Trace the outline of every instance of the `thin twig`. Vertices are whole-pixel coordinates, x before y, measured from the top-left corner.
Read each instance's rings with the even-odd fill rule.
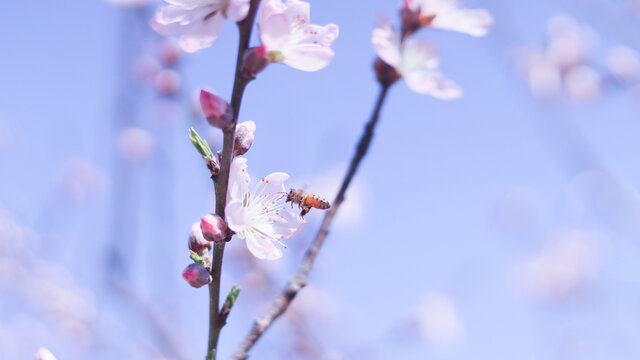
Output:
[[[241,74],[242,59],[244,52],[248,48],[255,16],[260,0],[251,0],[249,13],[243,21],[237,23],[239,30],[239,42],[237,56],[235,76],[230,105],[233,110],[233,125],[224,131],[224,141],[223,150],[219,160],[220,164],[220,171],[214,180],[216,203],[215,213],[224,219],[225,217],[224,211],[226,203],[226,198],[235,132],[235,124],[237,123],[244,90],[248,82]],[[219,317],[221,272],[225,242],[214,245],[212,264],[210,270],[213,279],[209,285],[210,303],[209,331],[207,359],[215,359],[220,331],[224,324]]]
[[[370,120],[366,125],[357,147],[349,168],[344,178],[340,189],[331,207],[325,215],[320,229],[306,253],[297,273],[290,279],[287,285],[264,316],[256,320],[250,332],[232,357],[231,360],[242,360],[247,359],[250,350],[258,340],[277,318],[283,314],[297,294],[307,283],[309,273],[312,268],[318,253],[329,231],[330,226],[337,211],[344,200],[344,196],[362,160],[366,154],[374,134],[374,130],[378,120],[381,108],[386,96],[389,86],[382,86],[375,108]]]

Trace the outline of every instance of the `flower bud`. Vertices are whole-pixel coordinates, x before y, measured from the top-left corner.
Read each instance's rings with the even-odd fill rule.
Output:
[[[401,8],[402,29],[402,33],[403,37],[409,36],[417,31],[422,26],[420,16],[420,9],[416,10],[412,9],[410,4],[411,0],[405,0]]]
[[[389,86],[399,79],[401,75],[395,68],[389,65],[379,58],[377,58],[374,64],[374,68],[376,73],[377,78],[380,84],[384,86]]]
[[[235,134],[233,151],[233,155],[236,156],[245,154],[250,148],[252,146],[254,139],[254,135],[256,128],[256,124],[252,121],[247,121],[237,125]]]
[[[211,280],[211,276],[208,270],[200,264],[192,263],[185,268],[182,275],[185,280],[194,288],[198,288],[208,284]]]
[[[270,62],[269,56],[267,50],[263,45],[259,47],[254,47],[246,50],[243,55],[242,74],[246,80],[250,80],[254,79],[256,75],[262,71]]]
[[[227,226],[224,220],[219,216],[215,214],[207,214],[201,218],[200,226],[203,235],[206,240],[217,243],[224,241],[227,235]]]
[[[192,226],[189,236],[188,246],[190,250],[201,256],[208,253],[212,246],[210,241],[206,240],[201,229],[200,222],[195,222]]]
[[[47,349],[45,348],[39,348],[35,354],[34,356],[34,360],[56,360],[55,356]]]
[[[216,95],[205,90],[201,90],[200,97],[200,103],[202,111],[210,125],[222,129],[230,127],[233,123],[233,111],[226,101]]]

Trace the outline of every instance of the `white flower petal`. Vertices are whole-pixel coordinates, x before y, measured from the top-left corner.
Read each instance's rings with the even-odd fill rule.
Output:
[[[452,81],[446,78],[440,73],[421,70],[416,70],[411,72],[404,74],[405,81],[410,88],[418,93],[429,94],[439,99],[448,100],[458,98],[462,96],[462,90]]]
[[[237,22],[244,20],[246,17],[250,8],[250,0],[230,0],[226,12],[226,17],[231,20]]]
[[[382,60],[393,67],[397,67],[400,63],[400,35],[396,32],[388,18],[380,16],[378,28],[374,29],[371,41],[375,51]]]
[[[227,204],[225,208],[225,215],[227,224],[230,229],[237,233],[244,232],[246,227],[246,212],[242,202],[235,201]]]
[[[287,174],[282,172],[276,172],[269,175],[261,179],[255,187],[253,193],[253,198],[258,198],[262,196],[269,196],[274,195],[280,193],[284,196],[286,196],[286,190],[284,186],[284,181],[289,179],[291,177]]]
[[[261,259],[270,260],[275,260],[281,258],[283,254],[281,249],[276,246],[274,242],[269,239],[262,237],[251,232],[247,232],[245,238],[249,251],[255,256]]]
[[[221,13],[217,13],[201,23],[191,24],[180,39],[179,44],[184,51],[189,53],[193,53],[204,48],[211,46],[219,36],[222,29],[224,18]]]
[[[320,47],[309,45],[304,45],[289,49],[283,53],[284,56],[283,63],[299,70],[311,72],[320,70],[328,65],[334,57],[335,53],[331,48],[325,47]]]
[[[268,51],[280,51],[290,39],[290,26],[288,20],[284,14],[274,14],[263,21],[259,23],[259,31],[262,44],[266,47]]]
[[[290,206],[284,205],[283,210],[278,213],[279,217],[276,222],[272,224],[272,229],[275,235],[280,239],[289,238],[293,237],[298,234],[307,222],[306,218],[301,217],[299,214],[299,210],[297,206],[295,206],[292,212]],[[285,208],[289,206],[289,211]]]
[[[294,0],[287,0],[286,5],[286,9],[285,13],[290,22],[297,25],[308,24],[310,21],[310,4],[302,1]]]
[[[424,41],[409,39],[404,42],[402,53],[402,57],[400,65],[398,69],[401,73],[410,72],[417,69],[432,70],[437,68],[439,62],[437,48],[434,42]]]
[[[457,9],[455,10],[442,12],[436,15],[431,24],[433,28],[456,31],[478,37],[486,35],[493,22],[493,18],[487,10],[483,9]]]
[[[242,157],[236,157],[232,162],[230,169],[228,190],[227,195],[227,203],[236,202],[243,202],[245,194],[248,194],[248,187],[250,179],[247,169],[247,159]]]

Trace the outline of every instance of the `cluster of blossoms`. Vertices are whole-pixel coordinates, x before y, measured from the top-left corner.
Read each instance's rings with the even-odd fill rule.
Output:
[[[210,252],[214,244],[229,241],[233,235],[245,240],[249,251],[258,258],[272,260],[280,258],[282,254],[283,240],[295,236],[306,223],[305,219],[286,205],[287,193],[283,182],[290,177],[281,171],[262,177],[253,190],[249,189],[250,178],[247,169],[247,159],[239,157],[247,152],[253,143],[256,126],[252,120],[236,125],[232,106],[218,95],[202,90],[200,94],[200,107],[209,124],[226,132],[235,128],[235,134],[229,178],[224,219],[215,214],[207,214],[192,226],[188,243],[193,261],[184,271],[183,276],[191,286],[200,287],[210,283],[212,279],[210,271],[212,260]],[[319,26],[310,23],[310,4],[296,0],[264,0],[260,8],[257,19],[260,42],[260,46],[249,48],[242,54],[241,81],[248,82],[252,80],[271,63],[278,62],[303,71],[317,71],[327,66],[334,57],[334,52],[331,47],[338,35],[338,26],[334,24]],[[182,50],[191,53],[211,46],[219,36],[224,19],[240,22],[245,19],[250,9],[250,0],[166,0],[169,4],[159,8],[151,25],[158,33],[180,35],[178,43]],[[213,178],[220,173],[220,155],[212,152],[206,143],[193,130],[191,139],[204,158]]]
[[[487,32],[493,21],[489,11],[482,9],[466,9],[458,7],[455,0],[405,0],[401,9],[402,27],[400,31],[396,30],[387,18],[381,18],[378,27],[374,29],[371,41],[378,56],[375,66],[378,79],[383,85],[388,86],[403,76],[410,89],[422,94],[429,94],[440,99],[454,99],[462,96],[462,90],[452,81],[446,78],[437,71],[439,62],[437,48],[433,42],[415,39],[413,35],[422,27],[428,27],[465,33],[474,36],[484,36]]]
[[[640,93],[640,87],[637,83],[640,78],[640,57],[634,49],[624,45],[615,45],[607,48],[602,71],[593,57],[598,47],[599,37],[595,30],[588,26],[579,24],[572,18],[566,15],[555,15],[547,22],[547,34],[546,45],[543,49],[525,48],[520,54],[520,65],[528,83],[529,89],[534,96],[546,99],[557,98],[564,94],[571,100],[584,102],[597,99],[607,85],[631,86],[630,91],[636,94]]]
[[[280,0],[266,0],[262,2],[258,18],[258,26],[261,46],[250,49],[245,53],[243,70],[248,77],[252,78],[270,63],[279,62],[303,71],[317,71],[327,66],[334,56],[334,51],[330,48],[338,35],[338,26],[334,24],[323,26],[310,24],[310,4],[305,2],[296,0],[287,0],[285,4]],[[157,32],[168,35],[177,34],[181,35],[179,43],[184,51],[192,53],[210,46],[219,38],[224,18],[237,22],[244,20],[249,10],[249,0],[165,0],[170,4],[159,8],[151,25]]]

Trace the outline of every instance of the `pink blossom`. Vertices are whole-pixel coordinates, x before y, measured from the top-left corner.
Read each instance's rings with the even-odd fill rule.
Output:
[[[184,51],[192,53],[212,45],[217,39],[221,31],[224,19],[226,18],[236,22],[243,20],[246,16],[250,7],[249,0],[166,0],[170,5],[159,7],[151,24],[152,28],[159,33],[165,35],[182,34],[179,44]]]
[[[409,8],[415,11],[419,11],[421,23],[428,26],[439,29],[456,31],[478,37],[486,35],[493,22],[491,14],[485,9],[470,9],[460,8],[456,0],[408,0],[406,4]]]
[[[381,17],[381,23],[374,31],[372,37],[372,44],[379,57],[385,62],[395,68],[402,76],[411,89],[422,94],[429,94],[440,99],[453,99],[462,96],[462,90],[453,82],[437,72],[438,64],[437,49],[433,43],[410,38],[401,43],[400,35],[395,30],[388,19]]]
[[[275,260],[283,256],[282,250],[275,244],[284,246],[280,240],[295,236],[307,222],[285,204],[286,194],[283,182],[290,177],[286,174],[281,172],[273,173],[261,179],[251,192],[249,189],[250,178],[247,172],[246,158],[238,157],[233,160],[230,171],[229,187],[225,212],[229,228],[234,231],[238,237],[245,239],[249,250],[253,255],[261,259]]]
[[[281,62],[296,69],[306,71],[317,71],[327,66],[334,56],[334,51],[330,48],[337,38],[339,33],[338,26],[334,24],[329,24],[325,26],[310,24],[310,3],[296,0],[287,0],[285,4],[280,0],[265,0],[259,12],[258,24],[261,42],[268,52],[271,62]]]
[[[55,356],[48,349],[44,348],[39,348],[35,354],[34,356],[34,360],[56,360]]]

